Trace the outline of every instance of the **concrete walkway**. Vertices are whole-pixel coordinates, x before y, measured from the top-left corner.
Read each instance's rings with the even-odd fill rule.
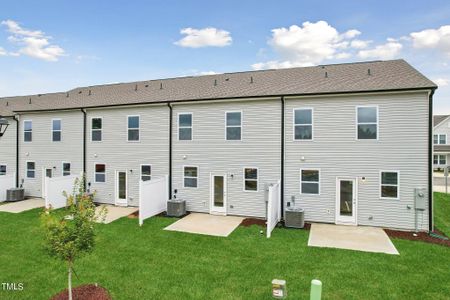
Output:
[[[398,255],[399,253],[383,229],[374,227],[360,226],[346,226],[342,225],[320,224],[313,223],[311,227],[308,244],[308,246],[319,247],[337,248],[369,252],[392,254]]]
[[[220,216],[201,213],[192,213],[170,225],[163,230],[185,232],[206,235],[225,237],[229,236],[237,227],[242,222],[244,218],[232,216]]]
[[[105,208],[106,206],[107,212],[106,216],[104,220],[99,220],[96,222],[107,224],[119,219],[123,217],[125,217],[137,211],[138,211],[138,207],[124,207],[109,205],[101,205],[96,207],[96,215],[98,215],[104,206]]]
[[[6,204],[0,205],[0,212],[19,213],[29,210],[41,207],[44,207],[45,203],[45,200],[40,198],[31,198],[33,199],[29,199],[15,202],[7,202]]]

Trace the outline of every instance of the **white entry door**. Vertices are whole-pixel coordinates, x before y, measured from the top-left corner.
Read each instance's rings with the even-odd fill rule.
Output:
[[[337,189],[336,210],[336,223],[339,224],[357,225],[356,217],[357,211],[357,192],[356,179],[348,178],[337,178]]]
[[[127,195],[127,172],[125,171],[116,171],[115,182],[116,182],[115,187],[115,205],[120,206],[127,206]]]
[[[226,211],[227,195],[226,193],[227,189],[226,179],[226,175],[222,174],[211,174],[211,195],[210,214],[217,214],[226,215]]]

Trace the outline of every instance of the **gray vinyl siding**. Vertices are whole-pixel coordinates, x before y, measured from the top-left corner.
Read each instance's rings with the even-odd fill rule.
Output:
[[[116,195],[115,183],[116,171],[127,171],[128,206],[139,206],[139,192],[140,164],[150,164],[152,168],[152,176],[163,176],[169,174],[169,109],[167,105],[155,105],[138,107],[101,109],[88,110],[87,115],[87,180],[90,184],[90,190],[95,193],[95,202],[114,204]],[[140,115],[140,142],[127,142],[127,119],[128,115]],[[92,117],[102,117],[102,142],[91,142],[91,121]],[[106,164],[106,183],[95,183],[95,163]]]
[[[6,174],[12,174],[16,172],[16,121],[12,118],[5,118],[9,121],[9,125],[3,136],[0,139],[0,165],[6,165],[7,167]]]
[[[59,112],[53,112],[30,114],[25,114],[20,116],[20,121],[19,140],[20,144],[19,157],[19,170],[20,180],[24,180],[25,196],[42,197],[42,188],[44,168],[49,168],[53,169],[52,177],[62,176],[62,162],[71,162],[71,174],[76,175],[81,174],[82,170],[83,142],[83,115],[81,111],[61,111]],[[61,119],[62,127],[62,138],[60,142],[52,142],[52,119]],[[24,120],[32,120],[32,142],[24,142],[23,131],[23,124]],[[35,179],[26,178],[26,161],[35,161]]]
[[[412,93],[306,98],[286,100],[286,120],[285,203],[295,196],[297,206],[305,209],[306,221],[335,223],[336,203],[336,177],[357,178],[358,195],[357,216],[357,224],[406,229],[414,229],[414,209],[407,209],[414,206],[414,188],[427,188],[428,178],[428,95],[422,92]],[[356,140],[356,107],[360,105],[378,105],[379,114],[378,140]],[[293,108],[312,107],[314,111],[314,141],[293,141]],[[400,200],[380,199],[380,191],[379,178],[381,170],[398,170],[400,174]],[[300,168],[320,168],[320,195],[300,195]],[[419,225],[421,230],[428,230],[428,209],[423,215],[419,215]],[[366,177],[365,183],[360,179]]]
[[[268,100],[228,101],[217,103],[206,103],[178,104],[173,106],[173,188],[178,190],[178,198],[186,200],[188,211],[205,212],[210,213],[210,174],[225,175],[227,179],[227,214],[266,218],[266,195],[265,188],[266,184],[276,183],[280,179],[281,145],[281,103],[279,99]],[[226,111],[242,111],[242,141],[226,141],[225,136],[225,115]],[[178,141],[178,113],[193,113],[193,141]],[[258,192],[244,191],[243,172],[244,167],[251,167],[258,168]],[[183,166],[197,166],[199,174],[197,188],[183,188]]]

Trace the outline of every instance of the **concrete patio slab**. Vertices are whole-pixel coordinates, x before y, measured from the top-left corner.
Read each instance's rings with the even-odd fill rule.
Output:
[[[123,207],[111,205],[101,205],[96,207],[96,213],[97,217],[98,215],[104,206],[105,208],[106,206],[107,212],[106,216],[104,220],[97,220],[98,223],[102,223],[107,224],[119,219],[123,217],[125,217],[137,211],[138,211],[138,207]]]
[[[322,224],[312,223],[308,242],[308,246],[347,249],[368,252],[372,252],[398,255],[399,253],[383,229],[374,227],[352,226]]]
[[[0,212],[19,213],[29,210],[41,207],[44,207],[45,203],[45,200],[40,198],[31,198],[33,199],[29,199],[15,202],[8,202],[0,206]]]
[[[229,236],[237,227],[242,222],[244,218],[240,217],[230,216],[222,216],[199,213],[192,213],[187,216],[168,226],[164,230],[184,232],[206,235],[225,237]]]

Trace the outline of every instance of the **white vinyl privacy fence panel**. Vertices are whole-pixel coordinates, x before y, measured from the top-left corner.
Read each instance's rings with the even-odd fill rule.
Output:
[[[56,209],[64,207],[67,205],[67,200],[63,193],[65,192],[69,195],[73,194],[74,184],[78,176],[63,176],[59,177],[55,177],[51,178],[46,176],[44,180],[45,187],[44,191],[45,207],[48,208]]]
[[[15,174],[13,173],[14,174],[1,175],[0,178],[0,202],[2,202],[6,200],[7,190],[15,187]]]
[[[267,238],[271,238],[271,233],[281,218],[281,194],[280,181],[277,182],[279,183],[269,186],[268,194],[267,217]]]
[[[168,177],[167,175],[163,177],[152,177],[152,179],[148,181],[140,181],[139,194],[139,225],[142,226],[145,219],[149,218],[165,211],[166,209],[168,198]]]

